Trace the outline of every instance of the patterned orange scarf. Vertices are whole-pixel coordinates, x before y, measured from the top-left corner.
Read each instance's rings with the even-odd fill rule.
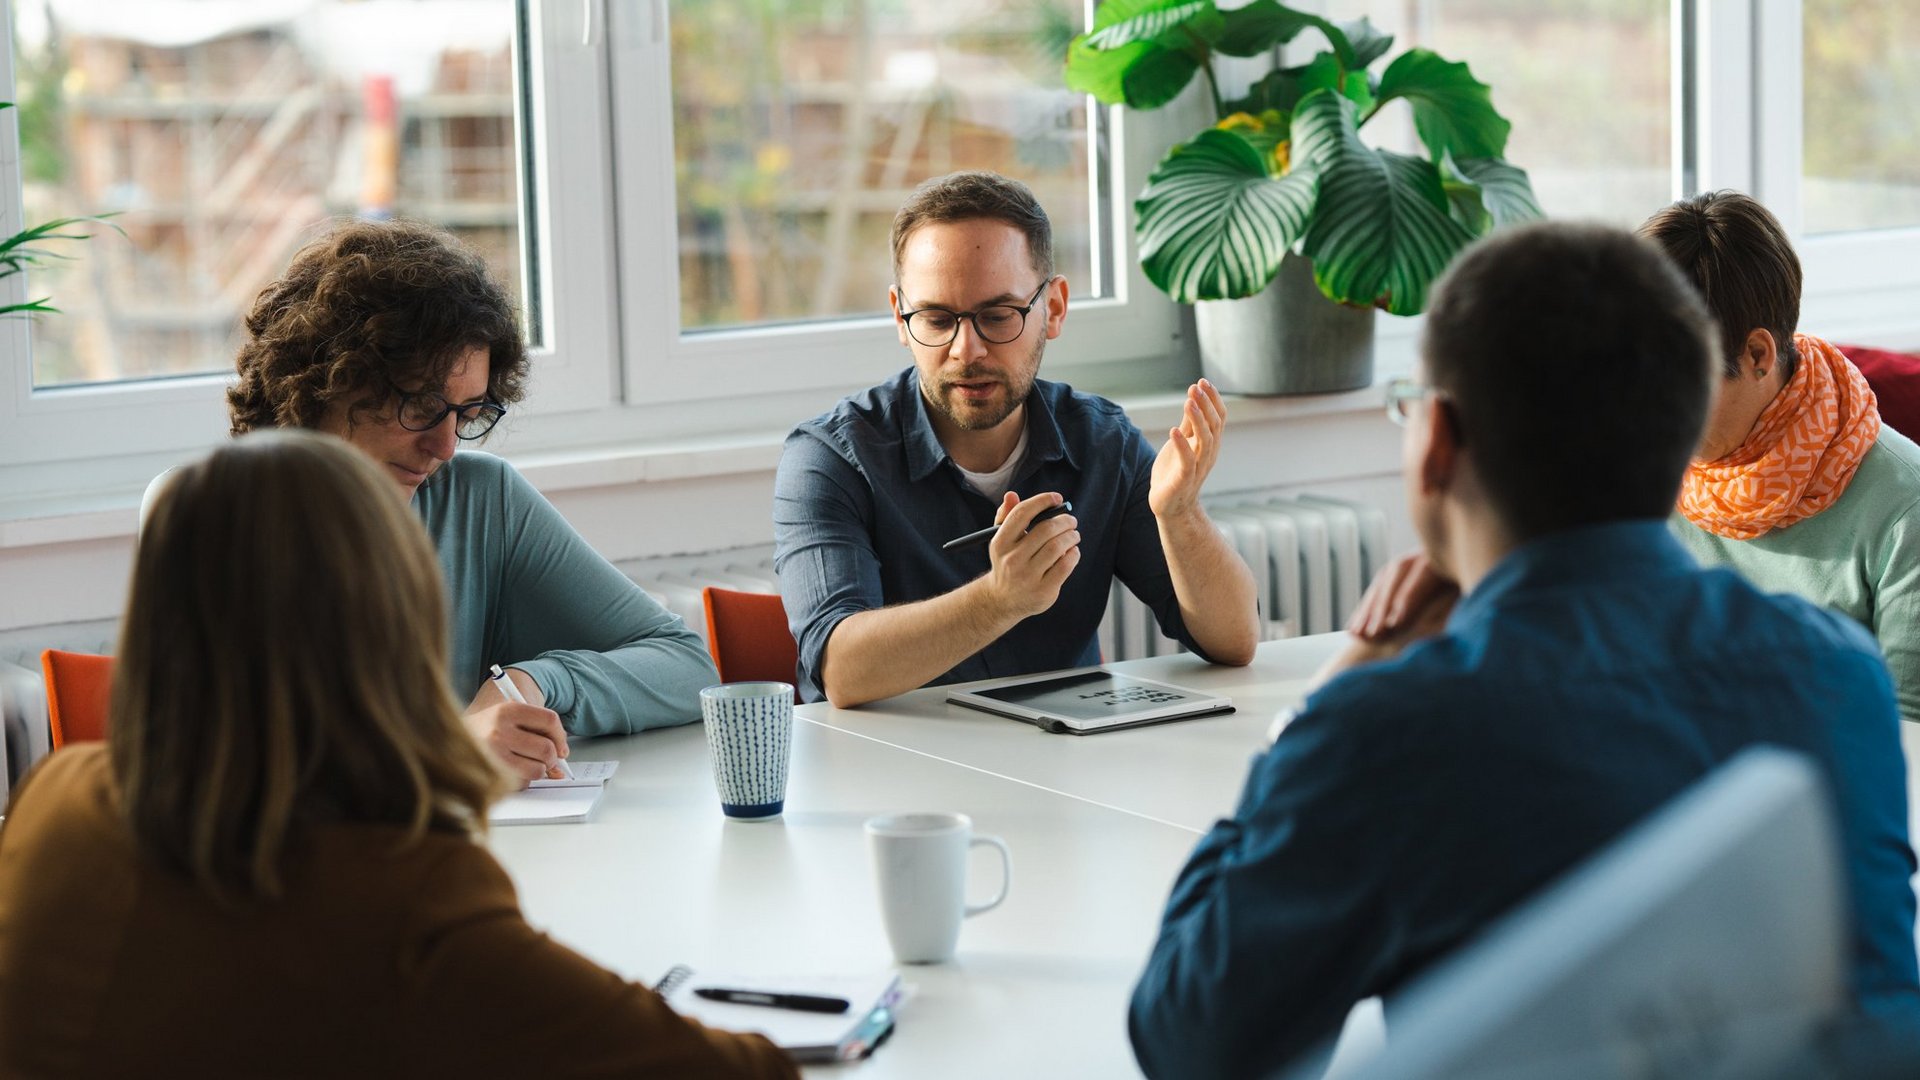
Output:
[[[1679,504],[1681,515],[1704,530],[1730,539],[1749,540],[1821,513],[1845,492],[1861,460],[1876,440],[1881,424],[1877,401],[1863,375],[1837,348],[1818,338],[1798,333],[1794,338],[1800,360],[1793,376],[1760,416],[1742,446],[1712,462],[1693,462],[1685,474]]]

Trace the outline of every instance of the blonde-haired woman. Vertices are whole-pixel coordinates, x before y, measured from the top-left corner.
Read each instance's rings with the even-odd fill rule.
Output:
[[[290,432],[250,435],[177,472],[144,528],[118,654],[107,745],[73,746],[51,757],[19,791],[0,835],[0,1075],[292,1075],[793,1076],[793,1066],[765,1039],[710,1030],[676,1015],[658,998],[535,932],[521,917],[508,876],[474,839],[506,777],[464,728],[446,679],[447,615],[434,550],[367,457],[327,435]]]

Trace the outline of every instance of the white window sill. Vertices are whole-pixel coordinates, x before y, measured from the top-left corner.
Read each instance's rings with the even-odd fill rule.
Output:
[[[786,431],[782,430],[732,436],[518,454],[512,459],[521,472],[544,493],[773,471],[777,464]],[[0,501],[0,550],[47,545],[128,538],[136,534],[138,507],[144,489],[121,489],[103,492],[46,496]],[[1238,425],[1281,423],[1302,418],[1366,413],[1382,408],[1382,389],[1391,372],[1377,376],[1375,385],[1351,391],[1299,397],[1229,397],[1230,424]],[[1117,397],[1135,423],[1151,436],[1178,423],[1184,395],[1178,391]]]

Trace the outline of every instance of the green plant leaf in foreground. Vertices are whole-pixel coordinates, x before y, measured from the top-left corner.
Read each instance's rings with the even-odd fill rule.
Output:
[[[1364,69],[1389,51],[1394,40],[1393,35],[1383,33],[1371,24],[1370,19],[1364,17],[1342,22],[1337,25],[1350,43],[1353,53],[1353,70],[1358,71]]]
[[[1501,159],[1455,159],[1450,163],[1460,176],[1479,189],[1483,204],[1495,227],[1540,219],[1545,216],[1535,197],[1526,171]]]
[[[1302,31],[1320,22],[1316,17],[1284,7],[1275,0],[1253,0],[1253,2],[1221,13],[1223,20],[1222,30],[1214,45],[1216,50],[1226,55],[1240,57],[1260,56],[1279,45],[1289,43]]]
[[[1136,42],[1111,50],[1093,49],[1078,39],[1070,46],[1066,70],[1066,85],[1070,90],[1088,94],[1107,105],[1123,104],[1137,110],[1150,110],[1166,104],[1179,95],[1200,68],[1190,55],[1147,42]]]
[[[1072,90],[1092,95],[1104,104],[1121,104],[1146,111],[1170,103],[1191,81],[1207,54],[1207,43],[1220,32],[1222,18],[1210,0],[1109,0],[1097,8],[1094,27],[1069,43],[1064,82]]]
[[[1095,27],[1085,37],[1087,46],[1100,50],[1110,50],[1135,42],[1156,40],[1192,21],[1196,32],[1204,39],[1210,39],[1218,33],[1222,17],[1215,9],[1212,0],[1110,0],[1096,10]]]
[[[1278,180],[1268,175],[1262,153],[1234,132],[1210,129],[1170,152],[1153,173],[1136,204],[1142,265],[1149,278],[1178,302],[1243,297],[1255,294],[1271,281],[1288,249],[1305,230],[1314,205],[1316,180],[1311,170],[1297,169]]]
[[[1406,98],[1412,107],[1415,128],[1436,162],[1449,152],[1457,159],[1503,157],[1511,125],[1492,106],[1490,88],[1473,77],[1466,63],[1449,62],[1429,50],[1414,48],[1395,59],[1381,75],[1375,110],[1396,98]]]
[[[1353,103],[1324,89],[1307,96],[1293,115],[1292,132],[1296,162],[1304,156],[1319,173],[1319,192],[1302,250],[1313,260],[1316,282],[1328,298],[1351,304],[1383,307],[1393,314],[1410,315],[1423,311],[1430,285],[1456,253],[1474,238],[1471,232],[1451,216],[1439,172],[1430,161],[1366,147],[1357,136]]]

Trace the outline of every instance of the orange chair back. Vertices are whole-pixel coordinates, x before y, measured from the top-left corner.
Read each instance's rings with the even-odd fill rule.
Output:
[[[742,592],[709,586],[703,589],[710,652],[723,682],[766,681],[794,683],[797,669],[797,647],[790,633],[782,600],[778,595]]]
[[[41,656],[48,705],[52,747],[56,749],[70,742],[98,741],[106,739],[109,692],[114,658],[108,656],[48,649]]]

